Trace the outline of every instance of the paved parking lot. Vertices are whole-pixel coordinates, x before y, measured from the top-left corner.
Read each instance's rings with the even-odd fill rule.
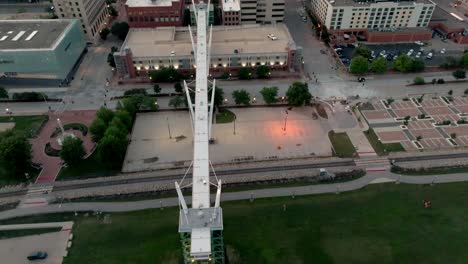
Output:
[[[373,52],[377,59],[380,53],[384,51],[387,55],[388,67],[391,68],[393,63],[393,58],[402,54],[407,54],[410,50],[414,50],[410,58],[416,58],[416,54],[421,51],[420,59],[424,60],[426,66],[438,66],[443,63],[446,62],[446,58],[451,56],[456,58],[462,55],[464,53],[460,50],[454,50],[447,48],[444,54],[440,53],[443,48],[437,48],[429,46],[420,46],[414,43],[398,43],[394,44],[364,44]],[[350,65],[345,60],[351,61],[353,55],[354,47],[350,46],[341,47],[343,56],[341,59],[347,67]],[[426,57],[429,53],[433,53],[432,59],[427,59]]]
[[[468,110],[468,98],[464,97],[447,98],[445,97],[433,97],[431,98],[423,98],[422,102],[415,98],[408,98],[396,100],[390,104],[386,101],[378,100],[366,105],[366,110],[360,110],[368,123],[375,131],[379,139],[383,143],[393,143],[400,142],[406,150],[464,147],[468,147],[468,125],[458,123],[459,120],[468,120],[465,111]],[[406,116],[410,117],[406,125],[404,121]],[[450,121],[448,125],[442,123]]]
[[[235,123],[213,124],[213,137],[217,143],[210,145],[210,158],[213,163],[231,162],[239,159],[254,160],[289,157],[310,156],[314,155],[321,156],[331,155],[331,145],[328,138],[327,131],[320,119],[312,120],[312,107],[303,107],[290,110],[287,117],[286,132],[283,131],[285,120],[285,108],[247,108],[229,109],[237,115]],[[137,171],[172,167],[183,162],[188,166],[193,158],[193,151],[192,132],[190,127],[189,112],[163,112],[138,114],[135,123],[130,144],[128,148],[123,168],[124,172]],[[172,139],[169,138],[169,128],[171,131]]]

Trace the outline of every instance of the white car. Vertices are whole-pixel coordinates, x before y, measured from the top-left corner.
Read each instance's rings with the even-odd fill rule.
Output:
[[[272,40],[277,40],[278,38],[273,34],[268,34],[268,38],[270,38]]]
[[[414,43],[420,46],[424,46],[424,43],[421,41],[415,41]]]
[[[412,56],[412,52],[410,50],[407,54],[408,57]]]
[[[440,52],[441,54],[445,54],[446,53],[446,49],[444,47]]]
[[[426,57],[426,59],[432,59],[433,55],[433,53],[429,53]]]
[[[422,54],[423,53],[419,52],[415,55],[415,58],[420,58]]]

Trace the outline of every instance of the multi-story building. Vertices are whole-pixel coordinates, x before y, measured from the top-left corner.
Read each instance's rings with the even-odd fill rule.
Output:
[[[284,18],[285,6],[285,0],[240,0],[241,18],[241,24],[248,24],[252,23],[265,24],[273,24],[279,22],[283,22]]]
[[[125,8],[128,19],[129,27],[148,27],[171,26],[182,26],[183,22],[183,15],[185,3],[184,0],[126,0]]]
[[[109,13],[108,12],[105,0],[52,0],[56,14],[60,18],[79,19],[81,22],[81,26],[84,33],[87,39],[91,41],[96,39],[100,32],[103,27],[105,27]]]
[[[331,30],[364,29],[395,29],[404,28],[427,27],[436,5],[432,0],[407,0],[405,1],[393,0],[310,0],[309,6],[312,12],[322,24]]]
[[[222,19],[223,25],[240,25],[241,21],[241,17],[240,0],[223,0],[221,1],[222,13]]]
[[[236,71],[243,67],[254,68],[260,65],[265,65],[280,70],[298,70],[302,64],[302,55],[301,48],[296,46],[287,28],[283,23],[276,25],[270,25],[214,26],[212,33],[213,38],[211,47],[210,72]],[[196,68],[188,28],[161,27],[159,28],[131,28],[119,52],[114,53],[117,71],[120,78],[140,78],[148,81],[148,72],[166,67],[172,67],[182,72],[193,73]],[[275,38],[273,39],[268,37],[269,34],[273,34]]]
[[[40,81],[47,81],[48,84],[54,83],[58,84],[68,83],[72,78],[82,56],[86,49],[86,44],[79,20],[75,19],[71,20],[65,20],[59,19],[47,20],[4,20],[0,21],[0,77],[0,82],[16,82],[31,81],[37,84]]]

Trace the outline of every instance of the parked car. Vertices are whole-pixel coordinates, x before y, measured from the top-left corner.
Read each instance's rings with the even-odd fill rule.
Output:
[[[415,41],[414,43],[420,46],[424,46],[424,43],[421,41]]]
[[[302,20],[305,22],[307,22],[307,17],[303,17]]]
[[[363,77],[358,77],[357,81],[358,79],[358,82],[364,82],[365,80],[365,78]]]
[[[444,47],[440,52],[441,54],[445,54],[446,53],[446,49]]]
[[[340,52],[344,49],[340,48],[335,48],[334,50],[337,52]]]
[[[433,53],[429,53],[426,57],[426,59],[430,59],[428,60],[432,59],[433,55]]]
[[[448,41],[447,38],[441,38],[441,41],[445,43]]]
[[[34,252],[28,255],[27,258],[29,260],[39,260],[46,259],[48,255],[47,252],[41,251],[38,251]]]
[[[423,53],[419,52],[415,55],[415,58],[420,58],[422,54]]]
[[[272,40],[277,40],[278,38],[273,34],[268,34],[268,38],[270,38]]]

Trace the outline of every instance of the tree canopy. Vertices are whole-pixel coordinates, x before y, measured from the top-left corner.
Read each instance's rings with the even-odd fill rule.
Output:
[[[116,22],[112,25],[111,29],[111,33],[119,38],[119,39],[124,40],[125,40],[129,30],[129,26],[127,22]]]
[[[251,78],[252,72],[253,71],[249,68],[242,68],[238,71],[238,75],[239,79],[243,80],[247,80]]]
[[[82,160],[86,153],[83,144],[82,140],[79,138],[75,138],[70,136],[66,136],[63,141],[62,144],[62,148],[60,152],[60,156],[63,161],[68,165],[76,165]]]
[[[264,65],[261,65],[257,67],[256,72],[257,77],[262,79],[269,78],[270,76],[270,71],[269,67]]]
[[[91,139],[92,137],[93,142],[97,142],[101,140],[108,126],[108,123],[104,122],[101,118],[96,118],[91,124],[89,129],[92,135]]]
[[[412,59],[405,54],[402,54],[395,59],[393,63],[393,68],[396,70],[404,73],[409,72],[420,72],[424,70],[425,66],[424,61],[420,59]]]
[[[114,112],[111,110],[105,107],[100,107],[100,108],[96,113],[97,118],[101,118],[100,119],[105,122],[103,123],[109,124],[112,120],[114,116]]]
[[[288,89],[286,93],[286,94],[288,101],[291,105],[298,106],[304,105],[304,104],[309,102],[312,97],[311,93],[309,91],[307,83],[298,82],[294,82]]]
[[[358,55],[352,59],[350,67],[350,72],[357,75],[361,75],[367,73],[369,67],[368,60],[362,56]]]
[[[24,173],[28,171],[31,167],[31,145],[27,139],[22,135],[14,134],[10,131],[2,133],[0,137],[0,161],[5,168],[8,168],[8,173],[13,176],[23,177]]]
[[[233,91],[232,95],[236,104],[239,105],[239,104],[250,105],[250,95],[246,90],[242,89],[241,90],[237,90]]]
[[[276,103],[278,94],[278,87],[272,86],[274,87],[264,87],[260,92],[266,104],[271,104]]]
[[[465,79],[466,77],[466,72],[463,70],[457,70],[454,72],[453,73],[454,78],[459,79]]]
[[[2,86],[0,86],[0,98],[9,98],[8,91]]]
[[[356,47],[353,52],[353,57],[361,56],[367,59],[370,58],[371,58],[371,51],[367,46],[361,45],[357,47]]]
[[[182,78],[182,76],[178,71],[171,67],[163,67],[158,70],[152,71],[149,73],[150,79],[151,79],[153,83],[158,82],[179,82]]]
[[[169,102],[169,106],[171,106],[175,108],[176,109],[185,104],[184,100],[182,96],[176,96],[172,98],[171,98]]]
[[[99,33],[102,40],[106,40],[109,34],[110,34],[110,30],[107,28],[105,28],[101,30],[100,33]]]
[[[381,74],[386,72],[387,70],[387,62],[385,58],[381,57],[380,57],[371,62],[371,69],[373,72]]]

